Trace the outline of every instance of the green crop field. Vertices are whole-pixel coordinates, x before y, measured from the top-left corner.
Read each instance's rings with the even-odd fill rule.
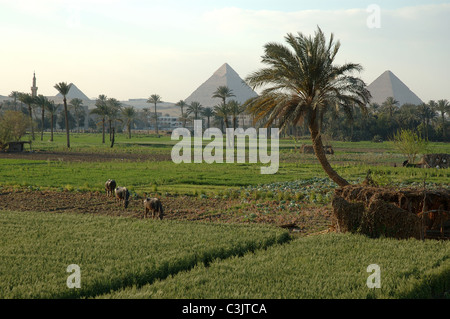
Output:
[[[280,167],[275,175],[261,175],[260,168],[268,165],[260,163],[188,164],[184,163],[176,164],[171,161],[170,154],[175,141],[171,141],[169,136],[161,138],[138,136],[130,140],[122,136],[118,137],[114,148],[101,144],[101,134],[72,134],[72,147],[69,151],[64,145],[64,135],[56,134],[54,143],[37,141],[32,145],[37,154],[44,152],[59,152],[57,156],[45,160],[0,158],[0,186],[18,186],[60,189],[102,190],[105,179],[114,178],[122,184],[137,192],[150,191],[156,186],[160,192],[173,192],[190,193],[207,189],[211,191],[277,182],[302,180],[326,176],[314,155],[298,153],[294,142],[290,140],[283,140],[279,143],[286,147],[280,151]],[[370,168],[373,173],[373,178],[381,184],[421,183],[426,182],[448,184],[450,180],[450,170],[429,169],[423,170],[401,167],[393,167],[393,163],[400,166],[405,157],[393,150],[392,144],[367,142],[349,143],[339,142],[336,146],[336,154],[329,157],[330,162],[343,177],[353,182],[362,180]],[[89,154],[91,159],[87,162],[65,160],[63,154]],[[431,143],[429,149],[436,152],[450,152],[450,145],[443,143]],[[112,161],[103,159],[110,153],[120,156]],[[139,160],[128,160],[126,154],[140,155]]]
[[[208,298],[219,299],[316,299],[417,298],[443,297],[442,292],[450,290],[450,242],[444,242],[409,240],[400,241],[389,239],[370,239],[359,235],[341,234],[328,234],[293,240],[281,246],[270,247],[266,250],[247,254],[243,257],[233,257],[226,260],[216,261],[207,266],[199,265],[187,272],[183,272],[140,288],[132,287],[101,296],[99,298],[177,298],[200,299]],[[367,271],[368,265],[378,265],[380,270],[380,288],[369,288],[367,281],[372,272]]]
[[[263,163],[192,164],[171,162],[170,153],[175,142],[166,136],[160,138],[137,134],[131,139],[117,133],[114,147],[101,143],[101,134],[71,134],[71,149],[65,148],[65,135],[57,133],[52,143],[46,133],[43,141],[33,141],[31,153],[0,153],[0,298],[322,298],[449,298],[450,248],[448,241],[374,239],[348,234],[314,234],[327,230],[330,224],[331,201],[336,184],[327,177],[314,155],[298,152],[302,143],[310,144],[309,140],[280,139],[280,165],[277,174],[265,175],[259,173]],[[406,157],[396,151],[391,142],[332,142],[336,154],[327,157],[339,174],[352,183],[361,183],[370,168],[372,179],[380,185],[448,188],[450,184],[450,169],[420,169],[401,166]],[[104,196],[104,182],[112,177],[122,186],[129,187],[133,200],[127,211]],[[167,220],[142,220],[141,200],[144,193],[150,193],[160,198],[167,209]],[[369,289],[365,283],[369,275],[366,270],[370,264],[378,264],[381,270],[381,289]],[[66,268],[74,263],[81,268],[81,289],[68,289],[66,281],[69,275]],[[450,153],[450,143],[430,143],[429,152]],[[296,233],[277,227],[296,222]]]
[[[64,298],[91,297],[114,290],[132,285],[143,285],[168,276],[174,273],[192,268],[199,263],[209,263],[214,260],[237,256],[253,250],[260,249],[288,240],[288,233],[275,227],[193,223],[169,221],[145,221],[127,218],[71,214],[0,212],[0,298]],[[81,289],[69,289],[67,285],[67,266],[77,264],[81,270]]]

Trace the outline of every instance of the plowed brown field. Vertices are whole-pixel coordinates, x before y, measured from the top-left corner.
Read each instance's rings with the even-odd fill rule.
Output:
[[[309,233],[326,228],[331,222],[330,212],[328,208],[312,208],[295,211],[288,211],[280,212],[275,210],[275,203],[269,203],[263,204],[273,208],[270,214],[259,213],[258,208],[262,204],[250,203],[243,205],[239,199],[232,199],[202,198],[190,196],[161,196],[161,200],[163,204],[165,214],[164,219],[175,220],[240,223],[261,223],[285,227],[300,233]],[[131,197],[127,210],[111,197],[107,197],[105,193],[97,192],[41,191],[22,189],[4,189],[0,193],[0,210],[44,212],[90,214],[98,215],[119,216],[137,218],[143,218],[144,207],[142,198]]]

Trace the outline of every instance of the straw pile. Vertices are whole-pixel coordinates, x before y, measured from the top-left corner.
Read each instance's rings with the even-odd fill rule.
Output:
[[[378,237],[382,235],[387,237],[402,238],[422,238],[428,230],[439,230],[450,227],[449,210],[450,212],[450,189],[436,190],[404,189],[358,185],[351,185],[342,188],[336,189],[333,201],[333,225],[338,232],[357,232],[365,234],[371,237]]]
[[[450,167],[450,154],[426,154],[428,155],[424,155],[420,163],[424,163],[426,167],[437,168],[445,169]]]

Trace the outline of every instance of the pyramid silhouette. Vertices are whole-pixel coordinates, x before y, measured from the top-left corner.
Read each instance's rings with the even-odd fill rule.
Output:
[[[90,99],[79,89],[72,83],[70,83],[70,87],[68,95],[66,96],[67,100],[72,100],[70,99],[78,98],[82,100],[89,101]],[[59,93],[55,96],[58,98],[62,99],[64,97]]]
[[[226,63],[225,63],[205,82],[196,89],[189,97],[185,99],[185,103],[189,104],[195,101],[200,103],[204,107],[213,107],[217,105],[222,101],[218,98],[212,98],[212,96],[219,86],[226,86],[232,90],[232,93],[236,96],[228,98],[231,100],[235,100],[241,104],[245,102],[250,98],[257,96],[257,93],[250,88],[240,77],[234,69]]]
[[[399,102],[398,106],[408,103],[418,105],[423,103],[421,99],[404,84],[398,77],[394,75],[391,71],[387,70],[382,74],[367,87],[372,95],[371,103],[376,103],[380,105],[385,102],[388,97],[392,97]]]

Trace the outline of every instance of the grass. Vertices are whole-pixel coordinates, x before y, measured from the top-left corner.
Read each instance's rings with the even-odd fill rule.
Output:
[[[400,299],[444,297],[443,292],[450,290],[450,242],[423,241],[413,240],[371,239],[359,235],[343,234],[327,234],[294,240],[281,246],[272,246],[266,250],[249,253],[242,257],[232,257],[226,260],[215,261],[207,266],[200,264],[188,272],[182,272],[144,287],[132,287],[101,296],[99,298],[151,298],[176,299],[180,298],[195,299],[352,299],[390,298]],[[367,272],[368,265],[377,264],[380,268],[380,289],[368,289],[367,280],[372,273]]]
[[[46,132],[43,142],[37,140],[33,142],[33,151],[56,151],[66,153],[92,153],[100,155],[95,162],[66,162],[62,160],[46,161],[0,159],[0,186],[24,186],[59,189],[66,186],[71,189],[95,191],[102,190],[104,181],[109,178],[114,178],[121,184],[138,192],[151,190],[155,187],[161,192],[191,193],[200,191],[206,187],[214,191],[222,191],[226,189],[278,182],[310,179],[314,177],[327,177],[313,154],[301,154],[294,149],[299,145],[288,139],[281,139],[280,166],[278,172],[273,175],[260,175],[260,167],[269,165],[260,163],[252,164],[176,164],[169,160],[172,147],[176,142],[171,140],[170,135],[159,138],[143,135],[133,135],[133,139],[127,139],[124,134],[117,134],[115,148],[110,148],[109,143],[101,144],[101,134],[71,134],[72,149],[68,150],[65,145],[65,134],[55,134],[55,142],[48,142],[49,136]],[[394,163],[400,166],[404,159],[402,155],[397,153],[390,142],[379,143],[365,142],[332,142],[336,149],[335,155],[329,157],[330,162],[337,172],[350,181],[355,182],[363,179],[370,168],[373,173],[373,178],[378,180],[381,184],[408,183],[421,183],[425,180],[429,182],[447,184],[450,179],[450,171],[446,170],[393,167]],[[102,160],[101,154],[137,154],[148,155],[148,160],[132,161],[111,160],[107,161]],[[450,153],[450,143],[430,143],[430,150]],[[166,155],[167,160],[150,160],[155,155]]]
[[[141,286],[183,270],[189,270],[199,263],[208,264],[214,260],[242,255],[248,252],[289,240],[289,235],[284,231],[273,227],[236,225],[192,223],[169,221],[157,221],[74,214],[0,212],[0,293],[0,298],[36,298],[43,299],[92,297],[132,285]],[[79,265],[81,269],[81,289],[68,289],[66,282],[70,274],[66,272],[67,267],[73,264]]]
[[[0,212],[0,298],[99,298],[228,299],[349,299],[386,298],[401,299],[450,297],[444,293],[450,289],[450,241],[417,240],[371,239],[361,235],[347,234],[328,234],[292,239],[283,231],[272,227],[142,220],[126,218],[70,214]],[[367,285],[367,267],[373,264],[380,266],[381,289],[369,289]],[[81,272],[81,289],[69,289],[66,283],[70,274],[66,268],[73,264],[79,265]]]
[[[155,186],[161,192],[171,192],[186,193],[199,192],[205,188],[218,191],[233,188],[287,181],[306,180],[316,177],[323,178],[327,176],[318,164],[281,163],[278,174],[273,175],[260,175],[260,164],[175,164],[169,161],[155,162],[123,162],[119,161],[82,163],[76,162],[6,159],[0,159],[0,186],[13,186],[58,189],[67,187],[84,191],[103,191],[105,181],[110,178],[115,179],[119,184],[137,192],[151,192]],[[380,166],[374,167],[366,165],[342,165],[336,169],[348,179],[354,182],[363,179],[369,169],[373,172],[373,178],[384,185],[394,184],[423,183],[423,181],[447,184],[450,179],[450,170],[422,169]]]
[[[0,298],[295,298],[419,298],[448,297],[450,277],[449,242],[376,239],[347,234],[330,234],[289,240],[288,234],[282,230],[258,225],[231,225],[191,222],[160,221],[156,222],[120,217],[40,213],[0,212]],[[133,192],[169,192],[199,196],[217,196],[224,200],[231,198],[241,199],[229,210],[247,212],[252,199],[255,207],[246,217],[250,223],[261,214],[277,213],[307,205],[319,207],[329,204],[330,194],[335,186],[330,182],[314,155],[300,154],[294,150],[298,146],[290,139],[280,140],[280,168],[276,175],[260,175],[260,164],[175,164],[170,160],[146,161],[99,160],[87,162],[75,162],[43,160],[0,159],[0,187],[7,186],[76,191],[103,191],[105,179],[113,178]],[[422,185],[423,181],[449,187],[450,170],[422,169],[398,167],[405,159],[389,143],[358,142],[354,143],[332,142],[336,152],[329,160],[338,173],[351,182],[361,182],[369,169],[373,172],[372,178],[382,185],[401,186]],[[32,150],[71,153],[169,155],[175,142],[166,136],[159,138],[136,134],[131,140],[118,133],[114,148],[101,144],[101,134],[71,134],[71,150],[65,148],[65,134],[55,134],[55,142],[49,142],[47,133],[43,142],[35,141]],[[67,267],[71,264],[81,265],[82,290],[71,290],[66,287]],[[367,289],[367,267],[370,263],[381,266],[382,289]],[[430,152],[450,153],[450,143],[430,143]]]

